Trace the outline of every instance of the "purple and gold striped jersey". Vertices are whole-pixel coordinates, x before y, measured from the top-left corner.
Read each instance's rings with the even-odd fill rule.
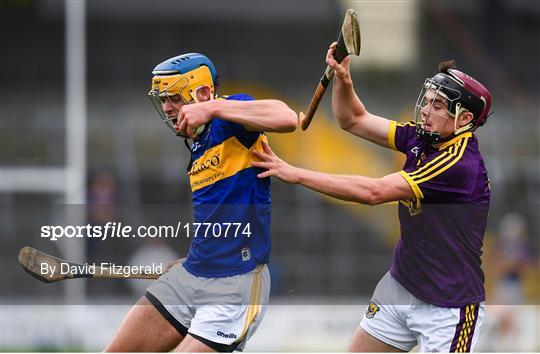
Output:
[[[398,209],[401,231],[401,236],[396,247],[390,272],[395,279],[412,294],[423,301],[442,307],[463,307],[470,304],[481,302],[485,299],[484,284],[484,275],[481,266],[481,259],[484,233],[486,228],[490,197],[489,181],[483,159],[480,153],[476,136],[470,132],[463,133],[435,148],[417,137],[414,122],[398,123],[391,121],[388,139],[391,148],[407,155],[403,169],[400,173],[410,185],[415,195],[414,200],[400,202]]]

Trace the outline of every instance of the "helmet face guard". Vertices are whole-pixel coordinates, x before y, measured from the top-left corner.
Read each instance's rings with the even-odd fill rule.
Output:
[[[185,104],[189,104],[180,93],[187,85],[187,80],[179,75],[173,75],[169,76],[155,76],[152,80],[152,89],[148,94],[152,103],[161,119],[164,124],[171,129],[174,133],[178,135],[174,127],[177,123],[179,112],[174,106],[172,96],[176,100],[179,96]],[[166,99],[174,111],[174,115],[168,116],[166,112],[163,109],[163,105]]]
[[[417,135],[429,143],[438,143],[441,139],[441,132],[427,130],[425,126],[429,118],[435,116],[439,118],[448,121],[448,116],[442,116],[433,112],[433,103],[430,104],[430,101],[434,101],[443,100],[447,105],[447,110],[450,116],[455,117],[461,112],[461,106],[459,102],[461,95],[459,91],[447,86],[445,86],[433,78],[426,79],[417,99],[415,106],[414,117]],[[423,113],[428,117],[424,122],[422,116]],[[428,99],[428,93],[432,96]]]

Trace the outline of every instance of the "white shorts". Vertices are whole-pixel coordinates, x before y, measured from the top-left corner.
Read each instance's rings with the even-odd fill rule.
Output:
[[[420,352],[472,352],[477,341],[484,317],[485,303],[471,304],[462,308],[448,308],[431,305],[416,298],[400,285],[388,272],[378,284],[360,325],[367,332],[374,337],[392,346],[405,351],[411,351],[418,343]]]
[[[207,278],[197,277],[187,272],[182,265],[178,264],[149,286],[145,295],[148,299],[169,322],[184,336],[188,333],[215,350],[221,352],[231,352],[235,350],[243,350],[246,340],[250,338],[256,330],[265,314],[269,298],[270,286],[270,277],[267,265],[260,265],[250,272],[235,276],[220,278]]]

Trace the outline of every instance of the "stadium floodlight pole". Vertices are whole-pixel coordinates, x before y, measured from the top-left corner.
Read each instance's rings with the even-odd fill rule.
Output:
[[[361,43],[360,34],[360,27],[358,22],[357,13],[352,9],[348,9],[346,12],[342,27],[334,54],[335,59],[339,63],[350,54],[359,55]],[[300,112],[299,118],[302,130],[306,130],[310,124],[329,83],[333,77],[334,73],[333,69],[328,65],[319,83],[306,113]]]
[[[123,267],[119,266],[111,267],[99,267],[95,266],[91,268],[89,265],[84,265],[67,261],[50,255],[31,247],[24,247],[20,250],[18,259],[20,264],[27,273],[39,280],[46,283],[51,283],[66,279],[87,278],[118,279],[157,279],[162,273],[126,273],[122,272]]]

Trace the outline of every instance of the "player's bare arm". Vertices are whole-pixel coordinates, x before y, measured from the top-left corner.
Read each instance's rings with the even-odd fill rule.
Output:
[[[254,131],[279,132],[291,132],[295,130],[297,125],[297,114],[287,106],[283,101],[268,99],[266,100],[243,101],[223,100],[211,100],[204,102],[183,106],[180,112],[179,121],[184,122],[188,133],[192,127],[197,127],[207,123],[211,118],[216,117],[243,125],[247,130]]]
[[[413,199],[415,196],[408,182],[398,173],[390,174],[381,178],[372,178],[360,176],[336,175],[313,171],[292,166],[288,164],[277,156],[267,144],[263,143],[264,153],[258,152],[252,152],[261,160],[252,165],[268,170],[257,175],[261,178],[273,176],[289,183],[299,184],[318,192],[322,193],[337,199],[371,205],[375,205],[391,201],[408,200]]]
[[[388,119],[371,114],[366,109],[363,103],[355,92],[349,68],[350,61],[350,57],[346,57],[340,64],[335,60],[333,54],[336,48],[337,42],[333,42],[330,46],[327,53],[326,61],[329,66],[334,69],[335,77],[333,89],[332,102],[333,111],[337,121],[341,128],[351,133],[384,147],[389,147],[388,140],[388,133],[390,124]]]

